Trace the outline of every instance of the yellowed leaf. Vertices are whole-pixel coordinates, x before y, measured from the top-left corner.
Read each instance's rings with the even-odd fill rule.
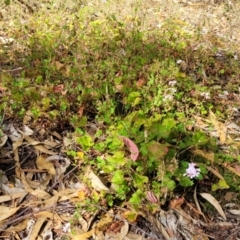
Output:
[[[117,239],[120,240],[124,240],[129,231],[129,223],[125,221],[124,224],[124,225],[121,229],[119,238]]]
[[[0,214],[1,212],[0,217],[0,221],[2,221],[8,218],[14,214],[18,211],[20,207],[12,208],[4,206],[0,206]]]
[[[84,155],[84,153],[80,151],[81,152],[77,152],[77,156],[78,158],[83,159]]]
[[[103,216],[99,222],[95,225],[94,229],[101,231],[105,230],[106,227],[108,227],[108,225],[112,223],[113,219],[112,214],[113,214],[113,210],[111,210]]]
[[[192,153],[201,157],[212,163],[214,162],[215,158],[214,152],[209,152],[199,149],[192,149],[191,151]]]
[[[24,139],[28,141],[28,143],[32,145],[32,147],[33,145],[35,149],[41,152],[51,155],[56,155],[56,153],[47,149],[41,145],[45,143],[43,143],[36,141],[30,137],[28,136],[24,136]]]
[[[18,232],[23,230],[26,229],[28,221],[30,220],[26,219],[25,220],[21,222],[15,226],[12,226],[8,228],[5,230],[3,231],[8,232]]]
[[[57,220],[62,221],[62,220],[57,213],[50,212],[46,211],[41,211],[43,212],[39,212],[35,214],[34,215],[35,218],[45,218],[45,219],[47,218],[53,220]]]
[[[236,175],[240,177],[240,172],[234,168],[229,165],[230,164],[224,163],[221,165],[223,166]]]
[[[52,135],[61,140],[62,140],[62,136],[58,133],[55,131],[54,132],[50,132]]]
[[[82,228],[83,232],[87,232],[89,227],[89,223],[82,217],[80,216],[78,220],[80,225],[81,225],[81,230]]]
[[[44,206],[48,207],[46,206],[52,206],[58,202],[60,196],[59,195],[59,194],[56,195],[51,197],[51,198],[44,201]]]
[[[0,147],[4,146],[7,141],[8,137],[6,134],[5,135],[1,129],[0,130]]]
[[[10,201],[15,199],[24,197],[24,195],[28,194],[25,192],[16,192],[18,193],[13,193],[9,195],[6,195],[0,196],[0,203]]]
[[[46,161],[46,157],[45,159],[44,157],[40,155],[37,159],[36,162],[37,168],[41,170],[47,170],[48,173],[52,175],[55,175],[56,173],[56,171],[52,162],[50,161]]]
[[[42,227],[44,223],[47,219],[47,217],[45,216],[40,216],[40,217],[38,216],[35,223],[29,236],[29,240],[31,239],[35,239],[37,238]]]
[[[130,222],[132,223],[135,222],[138,216],[138,214],[134,211],[125,211],[123,214],[124,218]]]
[[[84,201],[86,199],[85,192],[86,191],[82,190],[78,192],[78,195],[79,201]]]
[[[41,199],[47,199],[51,198],[51,195],[45,191],[44,191],[40,189],[37,189],[29,193],[32,195],[37,197]]]
[[[227,138],[227,127],[222,123],[218,121],[215,115],[211,110],[210,112],[210,116],[209,114],[210,119],[213,124],[215,129],[217,132],[219,137],[220,143],[224,144],[226,142]]]
[[[57,70],[59,70],[65,65],[60,62],[58,61],[56,61],[53,63]]]
[[[216,170],[211,167],[206,166],[209,171],[210,171],[216,176],[220,179],[223,180],[225,180],[223,176]]]
[[[123,239],[126,240],[147,240],[147,238],[145,238],[142,236],[137,234],[131,233],[127,234],[127,236]]]
[[[224,220],[226,220],[226,216],[222,208],[219,203],[211,194],[207,193],[200,193],[201,196],[214,206],[220,215],[222,216]]]
[[[23,124],[26,125],[29,123],[32,118],[33,114],[32,115],[31,111],[27,111],[23,119]]]
[[[90,230],[92,231],[89,231],[85,233],[75,234],[72,239],[73,240],[86,240],[91,237],[92,237],[93,233],[94,235],[94,230]]]
[[[59,143],[47,140],[46,139],[43,143],[46,148],[50,148],[48,147],[54,148],[59,145]]]
[[[98,176],[94,174],[94,173],[90,168],[89,166],[86,171],[85,178],[88,178],[90,181],[93,188],[98,191],[105,190],[105,191],[109,191],[109,190],[102,182]]]

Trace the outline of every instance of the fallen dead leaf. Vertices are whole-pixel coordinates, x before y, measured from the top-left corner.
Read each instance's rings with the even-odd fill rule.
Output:
[[[207,193],[199,193],[200,195],[215,207],[218,212],[223,218],[225,220],[227,219],[225,214],[220,204],[219,203],[211,194]]]
[[[129,231],[129,226],[128,221],[127,223],[125,220],[124,225],[121,229],[119,238],[117,239],[120,240],[124,240],[127,235]]]
[[[0,130],[0,147],[4,146],[7,141],[8,137],[6,134],[5,135],[1,129]]]
[[[20,207],[17,207],[13,208],[4,206],[0,206],[0,213],[1,211],[0,218],[0,222],[8,218],[14,214],[18,211]]]
[[[37,198],[45,200],[51,198],[51,195],[45,191],[44,191],[40,189],[37,189],[29,193],[32,195],[37,197]]]
[[[143,237],[143,236],[136,234],[132,233],[128,233],[130,234],[127,234],[127,236],[125,236],[124,240],[146,240],[148,239]]]
[[[30,137],[25,135],[24,138],[27,142],[33,146],[34,146],[35,149],[43,153],[45,153],[51,155],[56,155],[56,153],[47,149],[41,145],[45,144],[37,141],[36,141]]]
[[[211,122],[213,123],[214,127],[218,134],[219,138],[221,144],[224,144],[226,142],[227,138],[227,128],[224,123],[219,122],[216,117],[214,113],[210,110],[210,112],[209,117]]]
[[[36,162],[37,168],[41,170],[47,170],[48,173],[52,175],[56,175],[56,171],[52,162],[50,161],[46,161],[46,157],[45,159],[41,154],[37,159]]]
[[[15,226],[12,226],[8,228],[5,230],[3,231],[8,232],[19,232],[25,229],[26,229],[28,221],[30,220],[26,219],[25,220],[21,222]]]
[[[131,223],[136,222],[137,218],[139,215],[137,212],[128,210],[123,213],[123,218],[130,222]]]
[[[97,175],[95,175],[93,171],[89,168],[88,168],[85,175],[85,178],[89,179],[93,188],[97,191],[102,191],[100,190],[109,191],[109,189],[105,186]]]

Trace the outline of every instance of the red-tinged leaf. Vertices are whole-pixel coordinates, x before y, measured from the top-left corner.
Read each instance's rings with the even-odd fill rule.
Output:
[[[148,145],[148,149],[149,153],[153,156],[158,157],[160,158],[164,156],[168,153],[169,149],[168,148],[165,144],[161,144],[161,143],[155,141],[151,141]]]
[[[121,136],[122,139],[124,143],[127,147],[128,149],[131,153],[130,157],[132,159],[130,160],[136,161],[138,157],[139,153],[139,150],[135,143],[128,138],[123,136]]]
[[[155,196],[152,191],[147,191],[146,195],[148,200],[152,203],[157,203],[158,201],[158,200]]]
[[[64,84],[61,84],[57,85],[53,87],[53,91],[56,93],[62,93],[60,94],[65,95],[67,91],[68,90],[64,90]]]
[[[80,106],[79,110],[78,111],[78,116],[80,117],[84,116],[83,115],[85,107],[84,106]]]
[[[172,209],[176,209],[181,207],[181,206],[185,201],[186,200],[182,197],[178,198],[177,198],[171,201],[170,204],[170,208]]]
[[[138,88],[140,88],[146,84],[146,80],[142,78],[141,78],[136,82],[138,83],[136,83]]]
[[[240,166],[236,165],[235,167],[236,171],[240,173]]]

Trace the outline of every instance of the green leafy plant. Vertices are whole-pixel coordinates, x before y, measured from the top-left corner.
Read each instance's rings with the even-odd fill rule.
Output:
[[[192,45],[200,35],[195,36],[185,31],[181,24],[168,20],[164,22],[162,28],[150,31],[146,30],[136,14],[124,20],[115,15],[100,17],[96,16],[94,7],[81,6],[74,14],[67,15],[64,11],[52,15],[41,12],[31,17],[25,25],[16,23],[14,30],[20,44],[25,46],[24,54],[18,49],[10,53],[6,50],[0,53],[3,60],[9,53],[23,67],[19,77],[1,72],[1,99],[0,110],[10,118],[16,113],[21,120],[25,119],[29,111],[35,122],[44,122],[47,127],[55,124],[54,130],[59,130],[57,126],[68,126],[72,138],[70,144],[66,146],[66,153],[77,163],[80,152],[85,154],[81,160],[84,166],[90,165],[96,174],[103,178],[111,188],[112,194],[95,194],[87,204],[98,203],[105,197],[109,206],[113,206],[115,202],[128,203],[136,209],[143,203],[164,203],[168,194],[172,193],[179,187],[190,188],[205,178],[210,161],[206,156],[199,156],[192,150],[212,151],[216,156],[210,163],[222,169],[224,162],[231,163],[236,161],[236,157],[218,150],[217,141],[206,131],[194,126],[197,117],[206,118],[212,109],[222,119],[230,119],[229,110],[225,111],[219,95],[224,90],[238,91],[238,85],[231,82],[223,89],[219,78],[225,81],[230,78],[236,79],[239,75],[239,63],[227,55],[225,61],[218,61],[214,56],[218,49],[209,50],[202,48],[192,51]],[[225,189],[229,186],[237,189],[238,180],[231,181],[231,176],[224,172],[224,180],[213,182],[211,191]],[[196,165],[194,178],[188,168],[191,163]],[[152,196],[150,201],[147,193]]]

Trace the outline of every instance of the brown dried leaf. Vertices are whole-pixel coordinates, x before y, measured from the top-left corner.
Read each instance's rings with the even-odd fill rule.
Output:
[[[93,188],[97,191],[106,190],[104,191],[109,191],[109,189],[105,186],[97,175],[95,175],[93,171],[89,168],[88,168],[85,175],[85,178],[88,178],[90,181]]]
[[[47,170],[48,173],[52,175],[56,175],[56,171],[52,162],[50,161],[46,161],[46,157],[45,159],[44,157],[40,155],[37,159],[36,162],[37,168],[41,170]]]
[[[137,234],[131,233],[127,234],[127,236],[123,239],[126,240],[147,240],[147,238],[145,238],[142,236]]]
[[[73,240],[86,240],[91,237],[93,236],[94,232],[94,230],[90,230],[92,231],[89,231],[85,233],[75,234],[72,239]]]
[[[222,208],[219,203],[211,194],[207,193],[200,193],[201,196],[214,206],[220,215],[222,216],[224,220],[226,220],[226,216]]]
[[[121,229],[119,238],[118,239],[120,240],[124,240],[129,231],[129,226],[128,221],[127,223],[125,220],[124,225]]]
[[[12,226],[5,230],[3,231],[8,232],[19,232],[25,229],[26,229],[28,221],[30,220],[26,219],[25,220],[21,222],[15,226]]]
[[[37,190],[32,191],[30,194],[37,197],[37,198],[45,200],[46,199],[52,198],[51,197],[51,195],[45,191],[44,191],[40,189],[35,189]]]
[[[227,127],[222,123],[217,120],[216,117],[212,111],[210,111],[210,119],[213,124],[216,131],[217,131],[219,138],[221,144],[224,144],[226,142],[227,138]]]
[[[8,218],[13,215],[18,211],[20,207],[17,207],[13,208],[4,206],[0,206],[0,213],[1,211],[0,218],[0,222]]]
[[[24,139],[28,141],[29,143],[29,144],[33,145],[35,149],[41,152],[51,155],[56,155],[56,153],[47,149],[41,145],[43,144],[43,143],[36,141],[30,137],[28,136],[24,136]]]

